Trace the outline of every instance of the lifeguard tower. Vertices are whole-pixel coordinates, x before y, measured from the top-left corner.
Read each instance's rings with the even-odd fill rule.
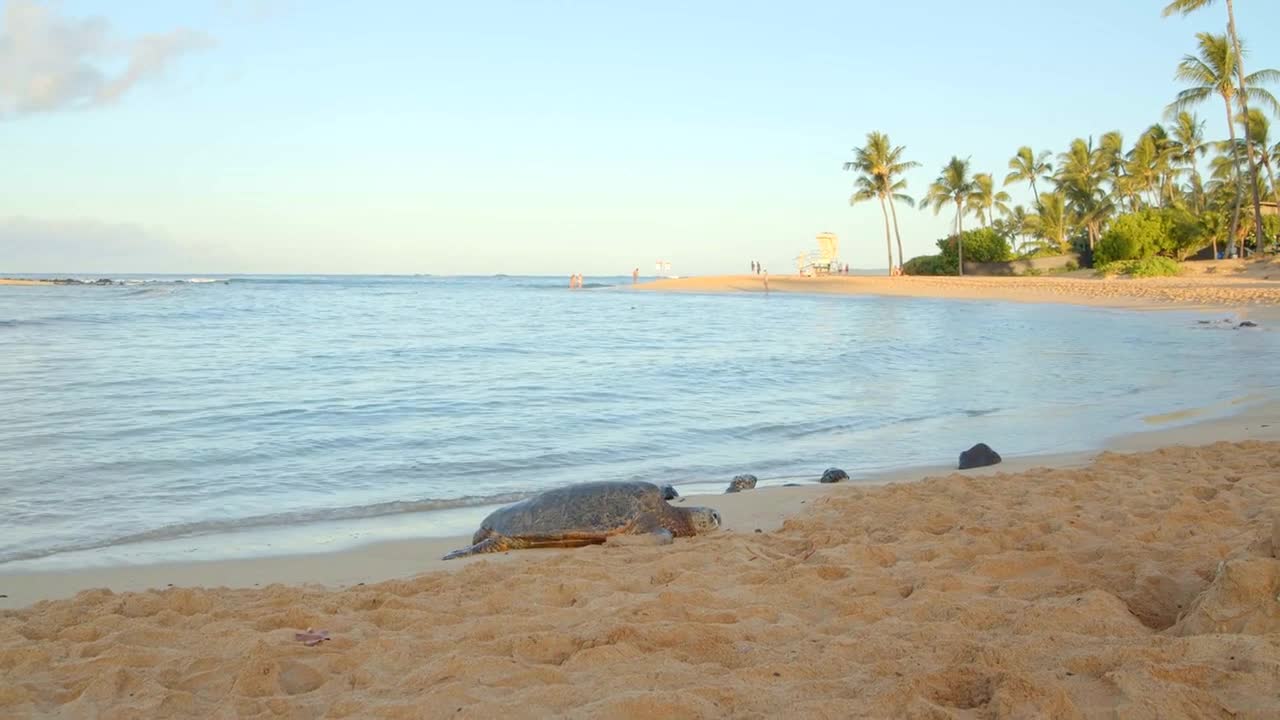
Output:
[[[838,258],[839,241],[835,233],[827,232],[820,232],[816,237],[818,248],[814,250],[803,252],[797,257],[797,262],[799,273],[806,276],[826,275],[838,272],[840,265]]]

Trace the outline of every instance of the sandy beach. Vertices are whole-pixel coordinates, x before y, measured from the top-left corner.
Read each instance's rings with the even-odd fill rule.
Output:
[[[1183,276],[1162,278],[1099,278],[1090,269],[1059,276],[1016,277],[856,276],[803,277],[796,275],[769,275],[769,292],[822,293],[1041,303],[1058,303],[1132,309],[1232,309],[1243,314],[1262,311],[1280,304],[1280,261],[1272,260],[1259,262],[1215,261],[1185,263]],[[635,286],[635,290],[649,292],[764,292],[763,277],[750,274],[662,279]]]
[[[14,601],[61,596],[86,585],[105,587],[0,613],[0,712],[9,717],[593,717],[1271,717],[1280,698],[1273,676],[1280,663],[1280,486],[1280,405],[1262,401],[1231,417],[1115,439],[1111,452],[1020,460],[966,473],[903,471],[874,484],[813,485],[690,499],[719,507],[727,520],[724,531],[662,547],[624,545],[484,556],[444,566],[435,558],[462,539],[392,543],[331,555],[0,578]],[[332,638],[309,647],[294,636],[311,628]]]
[[[47,280],[16,278],[0,278],[0,285],[19,286],[38,286],[53,285],[55,284]]]
[[[945,468],[907,468],[854,483],[767,489],[681,500],[719,508],[726,521],[723,531],[658,548],[621,543],[575,550],[523,551],[443,563],[437,558],[466,538],[389,542],[336,553],[0,576],[0,717],[671,717],[1055,717],[1275,717],[1280,646],[1280,403],[1263,395],[1238,399],[1238,408],[1154,408],[1149,432],[1112,439],[1105,452],[1008,459],[999,466],[961,473]],[[1094,304],[1118,307],[1200,307],[1272,317],[1279,292],[1263,278],[1106,281],[1048,278],[771,278],[772,289]],[[707,292],[750,290],[751,277],[661,281],[643,289]],[[295,636],[311,629],[330,638],[310,647]]]

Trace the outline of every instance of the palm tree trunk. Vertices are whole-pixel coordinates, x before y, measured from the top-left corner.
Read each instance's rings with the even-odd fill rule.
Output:
[[[1239,173],[1239,167],[1238,144],[1235,131],[1235,124],[1230,99],[1224,95],[1224,100],[1227,112],[1229,133],[1232,150],[1232,158],[1234,167],[1233,177],[1235,184],[1235,199],[1228,234],[1226,252],[1227,257],[1231,257],[1234,252],[1238,228],[1241,205],[1241,193]]]
[[[1277,211],[1280,211],[1280,187],[1277,187],[1272,170],[1271,164],[1269,159],[1263,158],[1264,166],[1266,170],[1269,182],[1273,192],[1273,198],[1277,206]]]
[[[888,203],[891,212],[894,232],[897,244],[900,265],[905,265],[905,258],[903,251],[896,212],[895,204],[891,198]]]
[[[1033,191],[1033,195],[1036,205],[1039,206],[1040,200],[1039,198],[1034,176],[1030,180],[1030,184]]]
[[[962,219],[963,215],[961,201],[957,199],[957,214],[956,218],[957,234],[958,270],[958,275],[963,276],[963,226]]]
[[[1274,175],[1273,176],[1270,160],[1267,158],[1263,158],[1264,166],[1272,189],[1274,202],[1276,203],[1276,208],[1277,212],[1280,212],[1280,187],[1276,186]]]
[[[883,195],[879,196],[885,228],[886,240],[886,247],[888,255],[888,274],[892,277],[894,269],[893,256],[890,232],[889,216]]]
[[[1247,99],[1246,74],[1244,70],[1242,51],[1236,28],[1233,4],[1233,0],[1227,0],[1228,20],[1228,29],[1233,45],[1236,58],[1236,70],[1239,87],[1239,99],[1242,115],[1247,121],[1249,114]],[[1258,171],[1252,148],[1252,143],[1246,131],[1246,150],[1249,164],[1256,229],[1256,239],[1258,251],[1261,255],[1264,247],[1264,237],[1260,193],[1258,186]]]

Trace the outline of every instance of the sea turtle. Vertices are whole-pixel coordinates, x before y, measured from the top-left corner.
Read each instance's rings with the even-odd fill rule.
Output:
[[[666,502],[659,486],[645,482],[631,481],[626,482],[590,482],[547,491],[494,511],[484,519],[473,537],[473,545],[446,554],[443,559],[448,560],[475,554],[529,548],[570,548],[603,543],[616,535],[652,535],[667,542],[673,537],[686,537],[715,530],[720,524],[719,512],[707,507],[675,507]]]

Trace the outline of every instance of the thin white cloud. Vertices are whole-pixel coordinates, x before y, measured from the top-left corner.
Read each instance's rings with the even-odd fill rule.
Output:
[[[211,45],[211,38],[200,32],[184,28],[127,39],[117,37],[106,19],[98,17],[80,19],[60,17],[51,6],[30,0],[8,0],[0,19],[0,116],[96,107],[113,103],[141,83],[159,75],[180,55]]]

